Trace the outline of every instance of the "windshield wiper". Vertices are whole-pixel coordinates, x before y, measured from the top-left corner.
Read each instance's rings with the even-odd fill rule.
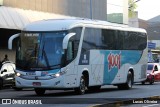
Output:
[[[46,63],[48,68],[50,67],[47,55],[45,51],[46,50],[43,50]]]
[[[53,69],[54,68],[60,68],[61,66],[61,64],[55,64],[57,65],[53,65],[49,67]]]
[[[56,69],[60,68],[60,64],[56,64],[58,65],[53,65],[46,68],[46,67],[33,68],[29,68],[32,70],[47,70]]]
[[[43,54],[48,68],[50,68],[50,67],[47,55],[44,49],[45,43],[45,42],[44,40],[42,51],[42,57],[43,59]]]

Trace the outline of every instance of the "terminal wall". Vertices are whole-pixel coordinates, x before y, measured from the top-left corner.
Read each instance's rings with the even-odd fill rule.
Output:
[[[80,17],[89,18],[97,19],[102,20],[106,20],[107,16],[106,15],[107,11],[106,7],[107,1],[105,0],[4,0],[4,3],[2,3],[6,6],[20,8],[30,10],[42,11],[44,12],[55,13],[70,16]]]

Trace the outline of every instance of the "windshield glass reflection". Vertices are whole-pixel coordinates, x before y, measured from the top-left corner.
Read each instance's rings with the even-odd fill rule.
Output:
[[[63,60],[62,58],[63,52],[62,45],[63,39],[67,32],[54,32],[52,33],[22,33],[18,49],[16,59],[17,59],[16,61],[17,67],[21,69],[34,70],[42,70],[49,69],[60,68],[61,62]]]

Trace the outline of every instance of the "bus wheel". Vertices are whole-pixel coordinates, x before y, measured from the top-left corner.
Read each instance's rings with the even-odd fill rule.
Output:
[[[3,87],[3,80],[0,79],[0,91]]]
[[[118,87],[120,89],[131,89],[133,84],[133,77],[131,72],[129,71],[127,76],[127,80],[126,83],[122,84],[119,84]]]
[[[45,89],[39,88],[35,88],[35,93],[39,96],[40,96],[44,95],[45,91]]]
[[[133,77],[131,72],[129,70],[127,77],[127,81],[125,85],[125,89],[131,89],[133,84]]]
[[[80,79],[80,86],[77,88],[75,88],[75,92],[78,94],[83,95],[85,93],[86,89],[86,82],[84,76],[82,75]]]

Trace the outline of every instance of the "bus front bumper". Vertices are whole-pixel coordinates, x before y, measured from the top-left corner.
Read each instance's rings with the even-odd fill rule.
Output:
[[[38,80],[34,79],[32,80],[26,79],[19,77],[16,76],[15,79],[16,87],[23,88],[64,88],[64,77],[62,76],[56,78],[45,80],[44,80],[36,79]]]

